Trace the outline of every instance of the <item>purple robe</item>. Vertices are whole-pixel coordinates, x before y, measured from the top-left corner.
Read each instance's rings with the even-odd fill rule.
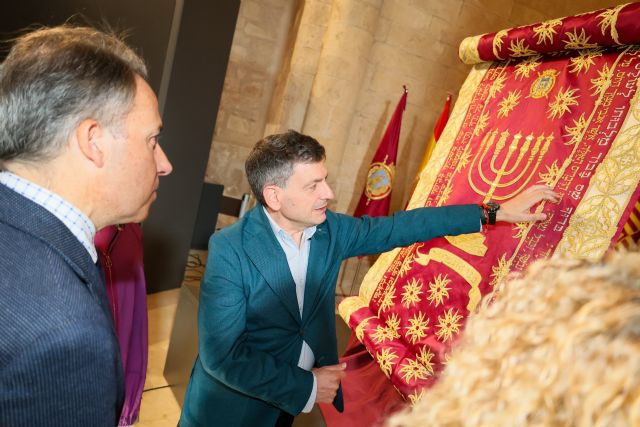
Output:
[[[96,234],[95,243],[104,272],[108,298],[120,347],[125,381],[125,400],[118,426],[131,426],[137,420],[146,376],[148,351],[148,328],[145,279],[143,265],[142,231],[139,224],[127,224],[123,226],[112,226],[104,228]]]

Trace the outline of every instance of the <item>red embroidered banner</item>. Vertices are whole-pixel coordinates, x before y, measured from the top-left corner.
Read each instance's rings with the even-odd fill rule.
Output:
[[[561,255],[598,258],[616,241],[639,196],[640,164],[640,106],[637,87],[640,70],[640,49],[633,45],[605,49],[597,45],[589,48],[477,66],[461,90],[459,101],[413,196],[409,207],[506,200],[535,183],[545,183],[563,195],[559,204],[541,203],[536,209],[549,214],[546,221],[534,224],[498,224],[485,233],[435,239],[384,254],[367,274],[358,297],[346,299],[339,308],[342,315],[397,390],[413,402],[434,381],[446,362],[446,355],[461,333],[466,318],[482,298],[508,273],[521,271],[537,258]],[[608,9],[618,22],[640,22],[640,7],[636,4]],[[600,28],[603,11],[582,15],[585,30]],[[625,23],[621,29],[611,17],[610,33],[617,31],[618,40],[629,41]],[[582,34],[580,27],[569,28],[565,22],[578,22],[567,17],[562,28]]]

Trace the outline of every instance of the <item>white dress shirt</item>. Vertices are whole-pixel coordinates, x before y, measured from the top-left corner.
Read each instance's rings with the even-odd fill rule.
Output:
[[[4,185],[26,198],[43,207],[60,220],[72,233],[76,237],[89,253],[94,263],[96,263],[98,258],[97,251],[94,244],[94,240],[96,232],[95,226],[87,216],[77,208],[56,194],[26,179],[7,171],[2,171],[0,174],[0,184]]]
[[[310,239],[316,231],[316,226],[309,227],[304,230],[302,235],[301,242],[299,247],[290,235],[277,224],[271,217],[265,208],[263,208],[278,242],[285,253],[290,271],[296,286],[296,293],[300,316],[302,317],[304,302],[304,297],[308,263],[310,250]],[[315,361],[315,357],[312,350],[304,340],[303,342],[301,352],[297,366],[308,371],[312,369]],[[311,411],[315,402],[317,393],[317,381],[314,374],[312,392],[302,412],[307,413]]]

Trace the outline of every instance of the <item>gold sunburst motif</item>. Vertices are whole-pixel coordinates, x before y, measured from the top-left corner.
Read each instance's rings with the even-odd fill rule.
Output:
[[[409,396],[410,405],[413,406],[423,397],[424,393],[424,388],[422,388],[418,390],[414,390],[411,394],[410,392]]]
[[[372,338],[375,344],[378,344],[385,341],[400,338],[399,330],[400,328],[400,321],[397,314],[393,313],[386,321],[386,326],[377,325],[374,333],[372,333]]]
[[[598,71],[598,77],[594,79],[590,79],[591,84],[593,85],[589,88],[594,91],[590,94],[593,96],[598,96],[603,93],[610,86],[613,75],[613,69],[610,69],[607,64],[604,64],[602,69]]]
[[[556,32],[555,27],[562,25],[561,19],[553,19],[542,23],[538,26],[532,28],[537,38],[537,44],[547,44],[547,40],[551,44],[553,44],[554,35],[557,35],[557,30]]]
[[[440,274],[433,280],[435,281],[429,283],[429,295],[428,300],[431,304],[435,304],[436,307],[444,302],[445,299],[449,298],[449,292],[447,292],[451,289],[447,286],[451,281],[446,274],[444,276]]]
[[[506,80],[506,76],[502,73],[497,76],[492,83],[489,89],[489,93],[488,97],[489,99],[493,98],[504,88]]]
[[[398,357],[394,350],[389,348],[383,348],[380,353],[376,353],[376,358],[381,369],[387,377],[390,377],[393,367],[395,363],[394,360],[398,358]]]
[[[567,32],[566,34],[569,40],[564,40],[565,45],[565,49],[579,50],[582,49],[589,49],[598,47],[597,43],[589,43],[590,37],[591,36],[587,36],[584,28],[582,28],[580,34],[577,33],[577,28],[575,28],[573,32]]]
[[[386,291],[383,296],[380,304],[379,313],[381,312],[385,312],[386,311],[394,305],[394,300],[396,297],[393,287],[389,287]]]
[[[405,257],[400,267],[399,272],[399,277],[403,277],[411,270],[413,259],[414,258],[410,256],[406,256],[408,257]]]
[[[516,234],[512,237],[515,239],[519,239],[523,237],[526,233],[530,225],[530,223],[523,222],[521,223],[516,223],[513,228],[516,232]]]
[[[428,373],[425,367],[414,359],[407,358],[404,363],[398,371],[405,383],[409,384],[411,381],[418,380],[427,379]]]
[[[492,48],[494,56],[497,56],[495,57],[500,60],[504,59],[499,56],[499,52],[502,48],[503,40],[507,35],[507,30],[499,30],[494,37],[492,44]]]
[[[485,130],[489,120],[489,113],[487,112],[482,112],[482,113],[479,117],[473,132],[474,136],[478,136]],[[465,152],[463,152],[463,156],[466,152],[468,147],[469,146],[465,147]],[[469,153],[470,155],[470,150]]]
[[[408,308],[413,305],[421,301],[421,297],[423,284],[421,280],[414,278],[412,278],[403,288],[402,298],[401,303],[403,307]]]
[[[571,111],[570,108],[572,106],[578,105],[577,98],[580,96],[575,93],[578,92],[578,88],[573,89],[569,88],[563,91],[563,88],[560,88],[554,99],[548,106],[548,113],[547,118],[552,119],[560,117],[564,114]]]
[[[455,169],[456,172],[459,172],[466,167],[466,165],[470,162],[471,158],[471,149],[469,145],[466,145],[459,159]]]
[[[356,337],[360,342],[363,342],[365,329],[369,323],[369,319],[366,319],[361,322],[357,326],[355,331]]]
[[[510,91],[507,96],[502,99],[499,103],[498,116],[503,118],[508,116],[510,112],[514,110],[517,105],[519,104],[521,96],[521,92],[517,90],[513,91]]]
[[[504,253],[498,261],[497,265],[492,266],[492,271],[491,275],[492,279],[490,285],[494,287],[505,277],[509,274],[511,265],[510,261],[506,260],[506,254]]]
[[[517,39],[516,41],[512,41],[509,49],[512,57],[520,57],[531,56],[536,55],[536,52],[530,49],[530,45],[526,44],[524,39]]]
[[[418,312],[409,319],[410,326],[406,327],[407,331],[405,335],[408,338],[412,345],[418,341],[426,336],[426,332],[428,328],[429,318],[425,318],[425,314],[422,312]]]
[[[429,347],[423,346],[416,355],[417,359],[427,370],[430,375],[434,375],[434,369],[432,360],[434,356]]]
[[[515,72],[516,78],[521,80],[525,78],[529,78],[531,72],[535,70],[542,62],[542,55],[534,55],[536,56],[529,57],[516,64],[515,68]]]
[[[539,174],[540,180],[539,178],[538,183],[542,183],[548,186],[553,186],[560,174],[560,170],[556,160],[549,166],[545,166],[547,170],[546,172],[540,172]]]
[[[573,120],[574,127],[566,126],[564,131],[568,133],[562,136],[566,137],[570,137],[570,140],[564,142],[564,145],[574,145],[582,139],[583,133],[587,126],[587,120],[584,113],[582,113],[578,120]]]
[[[445,343],[448,340],[452,339],[453,335],[459,333],[461,324],[460,321],[462,317],[457,310],[450,308],[444,315],[438,317],[438,324],[436,333],[436,337]]]
[[[618,17],[620,10],[628,4],[622,4],[607,10],[598,15],[596,18],[602,18],[599,24],[601,31],[602,35],[605,35],[606,30],[610,28],[610,34],[612,38],[616,44],[621,44],[619,40],[619,35],[616,26]]]
[[[453,186],[452,182],[448,182],[445,187],[442,191],[439,202],[439,206],[446,204],[453,190]]]
[[[591,65],[595,65],[594,58],[602,56],[602,51],[599,47],[595,49],[585,50],[578,50],[579,55],[569,59],[569,72],[572,73],[578,74],[581,72],[587,72],[591,66]]]

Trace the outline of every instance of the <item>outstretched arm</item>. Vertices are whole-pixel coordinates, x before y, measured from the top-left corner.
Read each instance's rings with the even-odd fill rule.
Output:
[[[530,187],[508,201],[502,204],[496,214],[496,220],[512,223],[521,222],[541,221],[546,219],[546,214],[542,213],[531,213],[530,208],[543,200],[547,200],[555,203],[559,201],[560,196],[549,187],[545,185],[535,185]]]

